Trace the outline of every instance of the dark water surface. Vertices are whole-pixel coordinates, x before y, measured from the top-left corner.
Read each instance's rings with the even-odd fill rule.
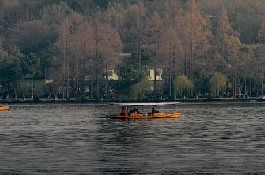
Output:
[[[10,111],[0,113],[0,174],[189,174],[200,173],[219,174],[223,173],[234,174],[265,174],[265,103],[213,103],[187,104],[183,103],[177,106],[168,106],[157,108],[166,112],[172,112],[177,109],[182,113],[179,119],[130,121],[112,120],[106,119],[106,115],[121,111],[119,107],[106,105],[76,104],[36,104],[10,105]]]

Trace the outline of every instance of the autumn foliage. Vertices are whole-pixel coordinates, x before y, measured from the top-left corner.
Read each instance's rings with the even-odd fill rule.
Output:
[[[24,86],[20,82],[26,75],[31,74],[36,78],[53,79],[53,85],[45,86],[44,92],[65,99],[75,98],[90,99],[117,99],[138,100],[173,99],[187,97],[193,98],[199,95],[206,98],[210,95],[214,97],[234,97],[238,94],[245,94],[252,96],[263,94],[263,73],[265,38],[265,5],[263,0],[241,0],[237,1],[221,0],[212,1],[204,0],[199,1],[191,0],[170,0],[166,1],[156,0],[151,1],[141,0],[115,1],[72,0],[52,1],[41,0],[35,1],[11,0],[0,0],[0,72],[1,96],[7,93],[17,98],[19,89]],[[110,79],[112,73],[116,74],[121,78],[117,80]],[[124,58],[121,53],[130,53],[130,57]],[[157,79],[159,70],[162,70],[161,80]],[[155,75],[149,75],[152,69]],[[147,80],[153,76],[154,80]],[[11,70],[13,75],[9,75]]]

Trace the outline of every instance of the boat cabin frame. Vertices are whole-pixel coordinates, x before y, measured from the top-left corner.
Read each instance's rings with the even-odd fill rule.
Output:
[[[110,105],[115,105],[120,106],[122,107],[122,111],[118,114],[109,116],[107,116],[107,118],[114,119],[137,119],[154,118],[177,118],[180,116],[180,112],[170,113],[166,113],[155,110],[155,106],[175,105],[178,104],[180,103],[178,102],[168,102],[166,103],[113,103]],[[152,112],[148,113],[143,113],[139,112],[138,108],[135,107],[138,106],[148,106],[152,107]],[[134,107],[134,108],[129,111],[129,107]]]

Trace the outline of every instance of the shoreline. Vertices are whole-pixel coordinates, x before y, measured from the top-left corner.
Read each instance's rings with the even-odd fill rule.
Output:
[[[11,100],[13,99],[8,100],[0,99],[0,103],[3,104],[8,104],[27,103],[102,103],[121,102],[147,102],[145,103],[152,102],[180,102],[185,103],[196,102],[261,102],[262,100],[258,98],[217,98],[209,99],[205,98],[193,99],[185,99],[167,100],[168,99],[162,100],[144,100],[140,101],[130,100],[109,100],[103,99],[99,100],[93,99],[56,99],[58,100],[51,99],[41,98],[37,100],[27,99],[23,100],[25,99]]]

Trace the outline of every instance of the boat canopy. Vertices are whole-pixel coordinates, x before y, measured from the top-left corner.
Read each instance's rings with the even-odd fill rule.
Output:
[[[162,102],[160,103],[111,103],[111,105],[124,106],[159,106],[172,105],[176,105],[180,103],[181,102]]]

